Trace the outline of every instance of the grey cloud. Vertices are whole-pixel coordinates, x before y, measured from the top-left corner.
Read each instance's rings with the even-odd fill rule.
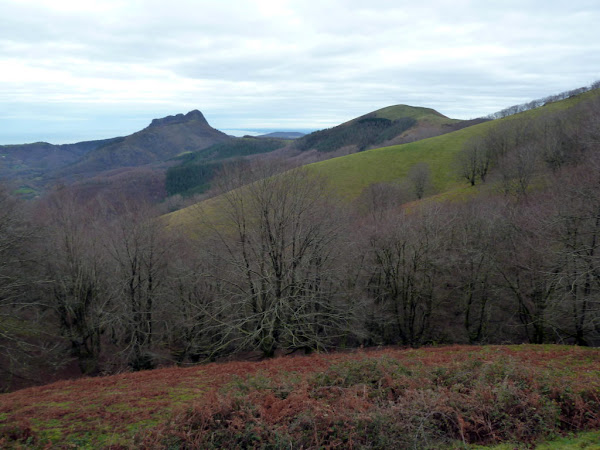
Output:
[[[600,7],[594,0],[478,2],[464,0],[411,2],[386,0],[370,4],[357,0],[330,0],[317,3],[298,0],[272,2],[146,1],[141,3],[100,1],[92,12],[85,10],[91,3],[83,2],[66,11],[32,2],[5,1],[0,19],[0,64],[25,71],[22,77],[0,78],[0,102],[19,111],[19,117],[41,117],[47,112],[64,117],[89,118],[73,125],[77,131],[85,124],[92,134],[96,119],[105,128],[112,115],[117,122],[132,123],[141,116],[148,122],[154,117],[200,108],[214,125],[225,128],[277,123],[307,128],[326,127],[389,104],[404,103],[434,107],[446,115],[463,118],[486,114],[510,105],[587,84],[600,77],[600,47],[596,38]],[[35,73],[51,79],[31,79]],[[34,119],[23,130],[36,127]]]

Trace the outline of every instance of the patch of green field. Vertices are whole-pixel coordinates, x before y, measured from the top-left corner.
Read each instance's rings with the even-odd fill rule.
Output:
[[[482,135],[502,121],[525,120],[534,118],[543,113],[562,111],[576,105],[582,101],[600,95],[600,89],[570,98],[499,120],[486,122],[446,134],[406,144],[369,150],[312,164],[308,167],[327,178],[336,192],[346,199],[353,199],[360,195],[364,188],[374,183],[399,181],[406,177],[411,167],[420,162],[426,162],[429,166],[435,191],[441,193],[451,191],[465,184],[457,175],[455,160],[467,140]],[[435,111],[425,108],[416,108],[400,105],[383,109],[376,112],[378,117],[391,118],[400,115],[412,114],[418,117],[448,119],[440,115],[434,115]]]
[[[429,165],[433,186],[437,192],[444,192],[462,183],[455,174],[454,163],[457,154],[461,149],[465,141],[473,136],[480,135],[489,127],[488,122],[479,125],[467,128],[451,133],[411,143],[388,147],[374,149],[312,164],[307,167],[328,179],[335,191],[344,198],[350,200],[358,197],[365,188],[373,183],[399,181],[405,178],[412,167],[419,162],[425,162]]]
[[[538,445],[537,450],[556,450],[563,449],[567,450],[571,449],[573,450],[577,449],[600,450],[600,431],[595,431],[593,432],[589,432],[577,434],[552,440],[546,443]]]
[[[14,191],[14,194],[21,195],[31,195],[36,194],[36,191],[33,189],[27,186],[24,186],[20,187]]]

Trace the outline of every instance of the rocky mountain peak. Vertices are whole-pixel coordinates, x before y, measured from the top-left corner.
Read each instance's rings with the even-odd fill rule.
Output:
[[[209,126],[209,125],[202,113],[198,110],[193,110],[185,114],[181,114],[167,116],[163,118],[153,119],[149,127],[154,127],[163,125],[167,125],[183,123],[194,121],[200,122],[204,125]]]

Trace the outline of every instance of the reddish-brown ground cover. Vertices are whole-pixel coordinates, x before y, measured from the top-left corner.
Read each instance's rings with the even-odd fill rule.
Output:
[[[372,445],[383,442],[377,433],[394,428],[391,444],[400,442],[405,431],[424,441],[459,439],[465,442],[497,442],[510,438],[534,440],[544,433],[600,427],[600,350],[575,347],[525,345],[473,347],[461,346],[415,349],[385,348],[339,353],[277,358],[258,362],[214,363],[187,368],[170,368],[61,382],[0,395],[0,446],[89,445],[102,447],[112,445],[152,447],[174,445],[222,446],[224,442],[236,446],[253,446],[270,439],[279,439],[282,446],[290,440],[303,446]],[[407,423],[401,430],[393,427],[399,422]],[[508,411],[499,410],[498,403],[504,404]]]

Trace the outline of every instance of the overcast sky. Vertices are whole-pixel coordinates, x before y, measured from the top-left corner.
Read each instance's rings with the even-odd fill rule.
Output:
[[[148,125],[153,118],[201,109],[211,125],[222,130],[277,129],[317,129],[332,126],[382,107],[397,104],[431,107],[452,118],[473,118],[540,97],[591,84],[600,77],[600,1],[481,1],[321,0],[275,1],[81,0],[0,0],[0,144],[45,141],[60,143],[127,135]]]

